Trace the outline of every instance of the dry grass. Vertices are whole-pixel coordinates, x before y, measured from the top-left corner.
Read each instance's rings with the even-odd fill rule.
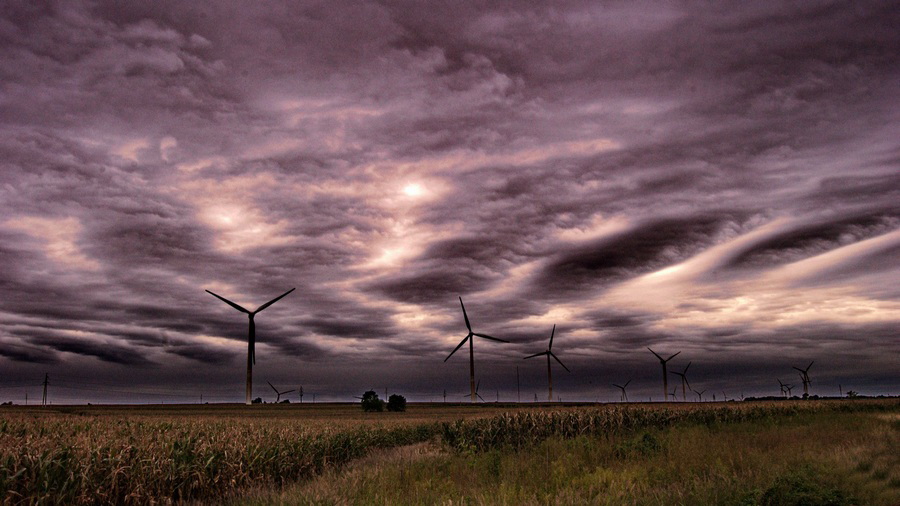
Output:
[[[664,428],[648,427],[604,435],[552,436],[528,447],[505,445],[479,451],[443,452],[434,449],[409,455],[390,454],[361,463],[348,473],[332,472],[325,478],[294,485],[279,493],[257,494],[243,498],[249,504],[668,504],[857,504],[900,505],[900,460],[894,450],[900,446],[900,426],[895,418],[898,407],[894,401],[891,414],[820,409],[797,412],[724,423],[693,422],[687,419]]]

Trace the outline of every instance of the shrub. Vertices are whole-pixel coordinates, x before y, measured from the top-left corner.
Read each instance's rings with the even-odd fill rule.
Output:
[[[404,396],[396,394],[391,394],[388,400],[387,407],[388,411],[397,412],[401,412],[406,410],[406,400]]]
[[[380,412],[384,410],[384,402],[378,396],[376,392],[371,390],[364,393],[361,401],[361,405],[364,411],[369,412],[375,411],[376,412]]]

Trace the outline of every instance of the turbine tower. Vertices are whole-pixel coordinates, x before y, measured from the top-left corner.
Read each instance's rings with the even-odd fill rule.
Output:
[[[662,367],[663,381],[663,401],[665,402],[668,396],[667,377],[667,362],[669,361],[680,353],[680,351],[672,355],[666,359],[664,359],[654,351],[648,347],[647,349],[656,356],[659,360]]]
[[[477,391],[475,381],[473,344],[475,336],[499,342],[508,343],[509,341],[504,340],[483,334],[475,333],[473,331],[461,297],[459,298],[466,325],[468,330],[468,334],[448,356],[444,361],[445,362],[468,341],[469,342],[470,362],[470,378],[471,402],[476,402]]]
[[[620,400],[623,402],[628,402],[627,396],[626,389],[631,380],[630,378],[624,385],[612,384],[612,386],[619,388],[621,391],[621,395]]]
[[[796,370],[799,371],[800,375],[803,385],[804,395],[808,397],[808,392],[810,381],[808,373],[809,370],[814,363],[814,361],[808,365],[806,369],[801,369],[797,367],[792,367]]]
[[[255,327],[254,318],[256,314],[262,311],[290,293],[296,289],[293,288],[288,291],[264,304],[252,312],[235,303],[208,290],[204,290],[207,292],[231,306],[237,310],[248,315],[249,321],[248,350],[246,388],[246,404],[251,405],[252,377],[252,367],[255,363]]]
[[[686,394],[686,390],[690,388],[689,382],[686,378],[686,373],[692,362],[689,362],[682,372],[673,372],[671,373],[680,377],[681,377],[682,383],[682,387],[683,401],[687,402]]]
[[[571,372],[552,351],[552,345],[555,332],[555,323],[551,333],[548,349],[546,351],[537,353],[523,358],[527,359],[543,355],[547,355],[548,386],[549,385],[548,401],[552,403],[552,375],[550,357],[552,357],[565,369],[569,372]]]

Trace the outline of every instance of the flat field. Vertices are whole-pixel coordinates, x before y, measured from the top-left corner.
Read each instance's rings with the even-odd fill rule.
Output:
[[[0,407],[0,498],[6,503],[68,503],[229,502],[263,504],[900,504],[900,401],[887,400],[601,405],[477,405],[411,404],[405,413],[365,413],[355,404],[103,406]]]

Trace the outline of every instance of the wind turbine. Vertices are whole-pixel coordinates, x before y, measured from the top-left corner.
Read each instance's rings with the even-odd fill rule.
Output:
[[[701,391],[693,390],[698,396],[700,402],[702,402],[702,396],[707,390],[705,389]]]
[[[247,366],[246,401],[247,406],[251,404],[252,379],[252,367],[255,363],[255,327],[254,318],[256,314],[262,311],[290,293],[296,289],[293,288],[288,291],[264,304],[252,312],[235,303],[208,290],[204,290],[239,311],[248,315],[249,321],[248,351]]]
[[[484,334],[474,333],[469,320],[461,297],[459,297],[466,325],[468,330],[468,334],[450,354],[444,361],[445,362],[468,341],[469,342],[470,362],[470,377],[471,401],[476,403],[477,390],[475,381],[473,344],[475,336],[499,342],[507,343],[510,342]]]
[[[673,390],[669,395],[672,397],[673,401],[677,400],[676,394],[677,390],[677,386],[672,388],[674,389]]]
[[[810,382],[808,372],[811,367],[814,363],[814,361],[808,365],[806,369],[801,369],[797,367],[792,367],[796,370],[799,371],[803,385],[804,395],[808,396],[808,389]]]
[[[794,385],[785,385],[786,394],[788,398],[792,397],[792,389]]]
[[[672,355],[668,358],[664,359],[654,351],[648,347],[647,349],[656,356],[659,360],[662,367],[663,381],[664,385],[663,394],[663,402],[668,397],[667,378],[667,362],[669,361],[680,353],[680,351]]]
[[[549,387],[548,401],[552,402],[552,377],[550,357],[552,356],[560,365],[569,372],[571,372],[560,360],[556,355],[552,353],[552,345],[555,332],[555,323],[551,333],[548,349],[546,351],[537,353],[523,358],[526,359],[543,355],[547,356],[548,383]]]
[[[787,389],[785,384],[778,379],[778,380],[780,387],[781,393],[783,397],[787,398]]]
[[[686,378],[686,373],[692,362],[689,362],[682,372],[673,372],[671,373],[680,377],[681,377],[682,383],[682,387],[683,401],[687,402],[686,393],[686,389],[689,389],[690,387],[689,383]]]
[[[481,399],[481,401],[486,402],[482,396],[478,393],[478,391],[480,387],[480,381],[479,379],[475,387],[474,394],[479,399]],[[463,393],[462,397],[466,397],[468,395]]]
[[[285,391],[278,391],[278,389],[273,385],[269,382],[267,381],[268,385],[274,390],[277,395],[276,403],[280,403],[280,396],[289,393],[296,391],[293,389]]]
[[[612,384],[612,386],[619,388],[621,391],[621,396],[620,400],[624,402],[628,402],[626,391],[626,387],[627,387],[631,380],[629,380],[623,385]]]

